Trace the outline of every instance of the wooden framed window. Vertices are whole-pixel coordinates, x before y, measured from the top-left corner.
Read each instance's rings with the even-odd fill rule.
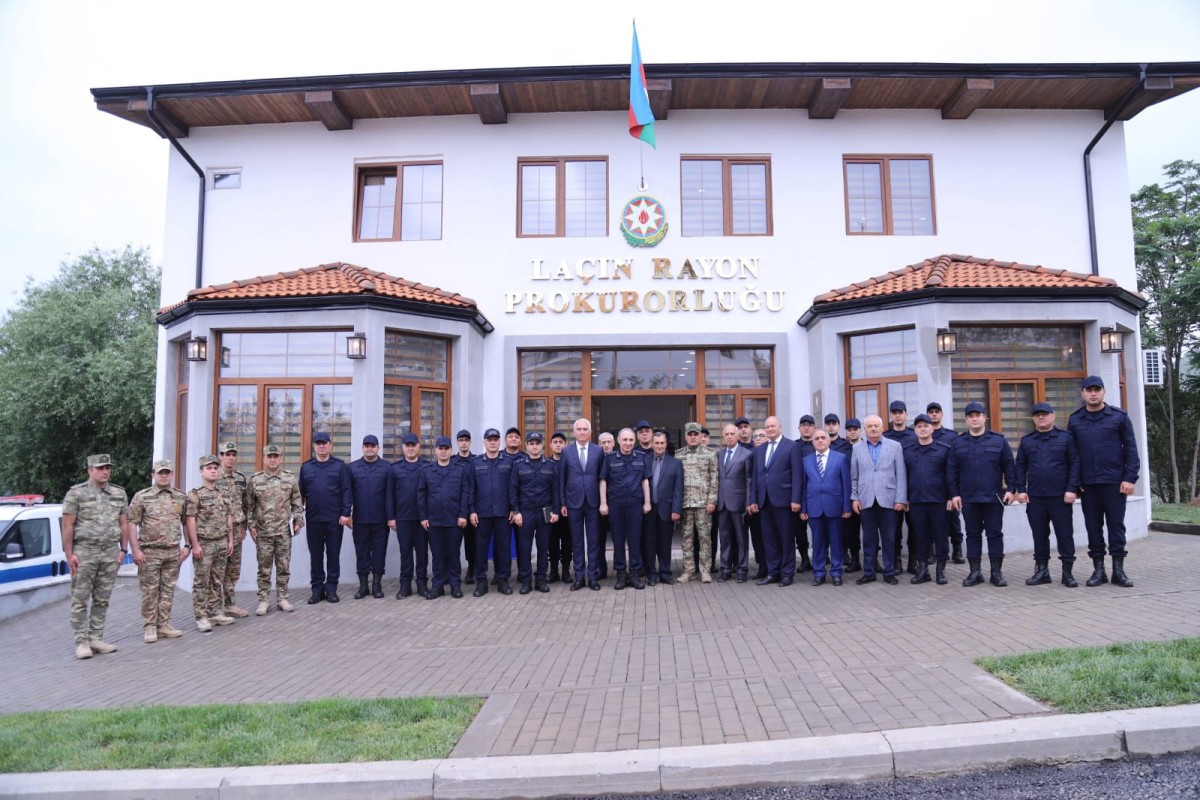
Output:
[[[854,416],[861,420],[866,416],[875,414],[887,421],[890,403],[898,399],[915,408],[918,401],[916,332],[911,328],[867,332],[845,337],[845,373],[847,377],[847,392],[845,417]]]
[[[683,236],[747,236],[772,234],[770,158],[754,157],[697,157],[684,157],[681,161],[681,215]]]
[[[932,156],[926,155],[848,155],[843,157],[845,189],[846,229],[848,235],[936,235],[934,204]]]
[[[433,456],[436,437],[443,435],[451,436],[448,399],[450,392],[451,354],[450,340],[389,329],[385,334],[384,355],[384,415],[381,457],[393,461],[403,458],[401,443],[402,436],[410,432],[418,434],[422,455]]]
[[[522,237],[603,237],[607,235],[608,209],[607,159],[601,157],[578,157],[574,158],[531,158],[518,160],[518,207],[517,236]]]
[[[354,241],[397,241],[440,240],[442,236],[442,162],[422,162],[385,165],[360,165],[356,171],[356,202],[354,220]]]

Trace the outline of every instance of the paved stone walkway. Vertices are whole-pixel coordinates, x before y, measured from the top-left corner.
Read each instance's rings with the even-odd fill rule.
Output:
[[[191,622],[190,594],[178,593],[173,622],[186,636],[150,645],[142,644],[137,581],[123,578],[114,593],[106,638],[120,646],[120,653],[79,662],[73,658],[65,601],[0,624],[0,712],[132,705],[299,700],[332,696],[479,695],[489,699],[454,756],[585,752],[764,740],[999,719],[1044,712],[1044,708],[1007,688],[970,663],[978,655],[1200,635],[1200,586],[1193,569],[1200,560],[1200,537],[1155,533],[1132,544],[1128,565],[1134,589],[1022,585],[1033,566],[1029,553],[1010,557],[1005,565],[1010,587],[960,587],[966,566],[950,566],[950,585],[810,586],[807,578],[790,587],[694,583],[615,592],[607,580],[602,592],[570,592],[561,583],[545,594],[396,600],[394,577],[384,583],[388,598],[354,601],[348,588],[340,604],[298,605],[295,614],[272,613],[201,635]],[[1077,563],[1081,579],[1091,573],[1084,560]]]

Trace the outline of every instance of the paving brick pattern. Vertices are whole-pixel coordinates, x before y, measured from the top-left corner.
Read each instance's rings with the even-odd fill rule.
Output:
[[[1022,585],[1033,567],[1028,553],[1007,559],[1008,588],[960,587],[966,566],[950,566],[951,585],[810,586],[807,577],[791,587],[693,583],[626,591],[572,592],[557,583],[550,594],[449,598],[396,600],[394,577],[385,583],[388,598],[354,601],[348,588],[340,604],[298,605],[295,614],[271,613],[201,635],[192,624],[190,594],[178,593],[173,622],[186,636],[150,645],[142,643],[136,580],[121,579],[109,610],[108,637],[121,652],[81,662],[74,660],[65,601],[0,624],[1,712],[131,705],[300,700],[333,696],[478,695],[490,698],[455,755],[512,755],[601,751],[767,740],[999,719],[1046,712],[1042,706],[1002,685],[970,662],[979,655],[1200,635],[1200,588],[1193,569],[1200,560],[1200,537],[1156,533],[1132,544],[1127,566],[1136,586],[1130,589]],[[1081,579],[1091,572],[1086,559],[1077,563]],[[253,609],[248,592],[239,599]]]

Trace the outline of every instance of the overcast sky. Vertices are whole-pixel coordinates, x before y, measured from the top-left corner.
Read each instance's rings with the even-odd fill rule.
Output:
[[[0,312],[13,307],[29,277],[39,282],[54,275],[60,263],[93,247],[148,246],[156,262],[161,257],[168,144],[148,130],[95,110],[89,88],[293,76],[467,68],[628,63],[631,19],[636,18],[645,63],[814,61],[1011,63],[1200,61],[1200,1],[1191,0],[1013,0],[992,4],[944,0],[858,0],[852,3],[789,2],[747,6],[713,0],[608,0],[602,3],[526,0],[518,3],[450,2],[264,2],[213,0],[201,4],[152,1],[0,0],[0,260]],[[1161,180],[1161,165],[1177,158],[1200,160],[1200,89],[1145,111],[1126,126],[1131,189]]]

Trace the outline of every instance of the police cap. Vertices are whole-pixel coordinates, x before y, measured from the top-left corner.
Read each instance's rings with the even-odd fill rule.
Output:
[[[402,444],[407,445],[419,444],[419,439],[417,435],[413,433],[405,433],[402,438]]]
[[[1032,415],[1036,415],[1040,413],[1054,413],[1051,404],[1044,402],[1039,402],[1032,407]]]
[[[1083,380],[1082,384],[1082,388],[1085,389],[1093,387],[1104,389],[1105,387],[1103,380],[1098,375],[1090,375]]]
[[[363,437],[362,444],[363,446],[370,445],[378,446],[379,442],[378,438],[374,434],[369,434]]]
[[[932,419],[926,414],[922,413],[917,415],[914,421],[914,426],[918,424],[924,423],[932,425],[933,423]]]
[[[526,439],[529,442],[543,442],[543,433],[535,431],[531,431],[531,432],[527,434]]]
[[[943,411],[942,407],[939,402],[933,401],[928,404],[926,410],[926,414],[935,410],[940,412]]]
[[[456,435],[456,439],[460,440],[465,439],[470,441],[472,437],[470,431],[466,429],[460,429]]]
[[[493,428],[489,428],[485,430],[483,437],[485,439],[500,439],[500,433],[497,429]]]
[[[324,431],[319,431],[313,434],[312,440],[314,444],[332,442],[329,433]]]
[[[652,425],[649,421],[645,419],[641,419],[636,423],[635,430],[639,431],[643,429],[652,429]]]
[[[907,407],[905,402],[901,400],[895,400],[890,403],[889,408],[889,412],[894,412],[898,411],[907,412]]]
[[[750,421],[748,417],[743,416],[737,418],[734,423],[736,426],[740,426],[744,424],[746,425],[750,425]]]
[[[443,436],[438,436],[435,441],[435,448],[451,448],[451,441],[449,437]]]
[[[815,425],[815,419],[812,415],[806,414],[801,416],[799,420],[799,424],[803,425],[804,424]]]
[[[854,428],[855,429],[861,429],[861,424],[858,418],[852,417],[847,419],[844,427],[848,429]]]
[[[840,417],[835,413],[827,413],[824,418],[824,424],[835,423],[840,423]]]
[[[969,415],[975,413],[983,414],[985,410],[983,405],[978,402],[969,402],[964,409],[964,414]]]

